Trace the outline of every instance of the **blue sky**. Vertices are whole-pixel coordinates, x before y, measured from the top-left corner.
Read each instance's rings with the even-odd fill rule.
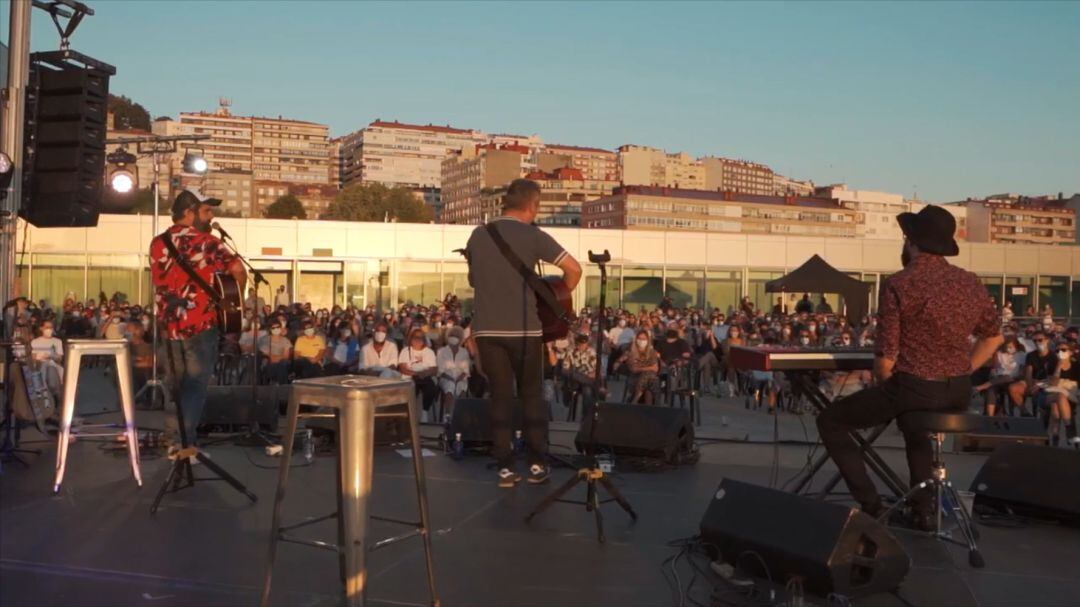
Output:
[[[901,193],[939,201],[1010,191],[1030,194],[1080,191],[1080,2],[654,3],[403,3],[165,0],[90,0],[98,14],[83,21],[71,46],[119,67],[111,88],[144,104],[154,116],[215,107],[219,95],[233,99],[235,113],[289,117],[327,123],[335,136],[361,127],[377,118],[541,135],[545,141],[612,148],[625,143],[752,159],[791,176]],[[34,11],[33,50],[56,48],[58,38],[45,12]]]

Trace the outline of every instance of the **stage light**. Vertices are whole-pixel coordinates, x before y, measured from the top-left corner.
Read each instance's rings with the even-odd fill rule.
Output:
[[[183,166],[184,172],[188,173],[201,175],[206,173],[208,169],[208,164],[206,160],[203,156],[201,150],[199,151],[189,149],[185,154],[183,161]]]
[[[0,188],[6,189],[9,185],[12,179],[13,173],[13,164],[10,158],[6,153],[0,152]]]
[[[138,158],[122,147],[116,151],[107,155],[106,159],[110,166],[108,176],[108,181],[112,190],[118,194],[128,194],[137,189],[138,181],[136,162]]]

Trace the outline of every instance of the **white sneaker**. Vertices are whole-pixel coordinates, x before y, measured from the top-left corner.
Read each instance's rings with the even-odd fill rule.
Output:
[[[424,424],[425,423],[429,423],[430,415],[429,416],[429,411],[425,410],[421,410],[420,419],[420,423]]]

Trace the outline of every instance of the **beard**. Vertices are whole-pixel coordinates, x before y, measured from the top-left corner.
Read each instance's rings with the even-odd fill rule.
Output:
[[[198,231],[204,233],[211,233],[211,221],[203,221],[196,217],[193,222],[192,227]]]

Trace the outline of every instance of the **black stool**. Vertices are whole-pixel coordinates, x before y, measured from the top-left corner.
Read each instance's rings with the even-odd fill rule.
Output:
[[[969,564],[976,568],[984,567],[985,563],[977,546],[978,533],[970,514],[947,476],[947,471],[942,458],[942,446],[945,435],[969,432],[977,428],[981,416],[960,412],[915,411],[900,415],[897,419],[897,425],[905,433],[925,433],[929,435],[933,445],[933,464],[931,477],[914,486],[907,494],[879,517],[879,521],[886,522],[893,511],[902,505],[919,490],[932,487],[935,495],[936,508],[934,537],[968,548]],[[947,513],[952,515],[963,538],[963,542],[953,539],[951,531],[942,529],[943,516]]]

